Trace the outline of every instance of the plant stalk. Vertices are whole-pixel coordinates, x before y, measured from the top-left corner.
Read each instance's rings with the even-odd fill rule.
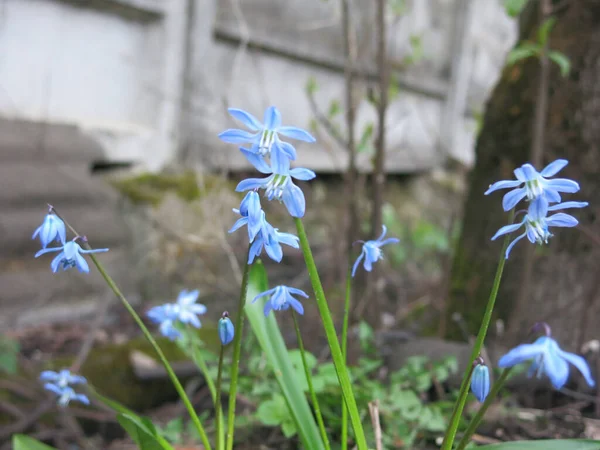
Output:
[[[217,390],[216,395],[215,405],[216,411],[216,421],[217,419],[216,428],[216,446],[217,450],[221,450],[225,447],[225,442],[223,434],[224,431],[223,426],[223,419],[221,398],[222,394],[222,378],[223,366],[224,352],[225,346],[221,345],[218,364],[218,370],[216,390]]]
[[[350,261],[347,273],[346,284],[344,308],[344,314],[342,328],[341,345],[344,364],[347,368],[347,340],[349,319],[351,299],[351,288],[352,280],[351,271],[352,269]],[[348,410],[344,398],[342,398],[342,417],[341,440],[341,450],[347,450],[348,446]],[[351,251],[347,256],[351,257]]]

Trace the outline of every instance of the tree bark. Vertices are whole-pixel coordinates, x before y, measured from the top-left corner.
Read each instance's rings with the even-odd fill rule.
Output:
[[[564,344],[577,345],[594,336],[595,330],[588,326],[587,317],[600,317],[600,308],[597,291],[600,262],[600,150],[600,3],[592,0],[573,0],[560,10],[551,37],[551,47],[569,57],[572,70],[567,78],[562,78],[554,62],[550,69],[548,108],[546,117],[544,158],[542,166],[558,158],[566,158],[571,162],[558,176],[578,180],[582,189],[576,194],[564,194],[563,200],[589,201],[589,208],[569,211],[580,220],[580,226],[573,229],[553,229],[555,234],[546,246],[536,248],[532,271],[532,282],[526,304],[515,305],[522,273],[524,248],[531,244],[524,239],[515,248],[507,262],[494,316],[505,321],[511,318],[510,329],[516,330],[511,340],[523,340],[534,321],[547,321]],[[454,260],[446,320],[451,325],[450,316],[456,312],[462,314],[471,333],[476,333],[488,298],[501,247],[501,241],[491,242],[490,238],[509,218],[501,206],[502,193],[482,194],[493,181],[515,178],[511,171],[527,161],[532,140],[533,118],[540,78],[540,65],[537,59],[531,58],[505,70],[487,106],[484,125],[476,149],[477,162],[471,175],[463,220],[463,230]],[[535,40],[539,22],[531,21],[524,30],[525,37]],[[448,337],[457,338],[462,336],[456,327],[448,326]],[[510,314],[518,305],[521,313],[517,318]]]

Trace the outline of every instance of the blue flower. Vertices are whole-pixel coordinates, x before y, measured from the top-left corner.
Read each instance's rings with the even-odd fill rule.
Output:
[[[504,368],[511,367],[528,360],[533,360],[528,372],[529,377],[535,375],[539,378],[544,374],[549,378],[553,386],[557,389],[561,389],[565,384],[569,375],[569,363],[575,366],[581,373],[589,386],[593,387],[595,383],[593,379],[588,365],[584,358],[578,355],[561,350],[556,341],[549,336],[542,336],[536,340],[533,344],[522,344],[509,351],[507,354],[501,357],[498,363],[499,367]]]
[[[263,248],[264,248],[269,257],[276,262],[281,262],[283,255],[283,250],[280,244],[284,244],[295,248],[299,248],[299,240],[297,236],[289,233],[280,232],[266,221],[264,211],[261,211],[261,219],[262,223],[260,231],[255,238],[250,247],[248,260],[248,264],[252,264],[255,258],[261,255]]]
[[[266,317],[269,314],[271,310],[279,311],[280,310],[286,310],[292,307],[297,312],[302,315],[304,311],[303,305],[291,295],[293,294],[308,298],[308,295],[302,290],[281,285],[268,290],[258,295],[254,298],[253,303],[257,301],[260,298],[266,296],[270,296],[270,298],[266,303],[264,307],[264,313]]]
[[[503,207],[505,211],[509,211],[520,201],[526,197],[530,201],[542,196],[547,202],[556,203],[561,202],[560,192],[567,193],[574,193],[580,190],[577,182],[569,179],[546,179],[557,173],[568,164],[568,160],[559,159],[546,166],[540,173],[530,164],[525,164],[518,168],[513,172],[518,180],[507,180],[499,181],[491,185],[485,193],[487,195],[499,189],[514,188],[503,196]]]
[[[575,227],[578,223],[577,219],[570,215],[563,213],[558,213],[551,216],[547,216],[548,212],[571,208],[582,208],[587,206],[588,202],[575,202],[571,201],[548,206],[548,203],[539,198],[530,203],[528,210],[521,222],[501,227],[491,239],[494,240],[501,236],[515,231],[524,226],[526,231],[513,240],[506,249],[505,258],[508,259],[510,253],[515,244],[524,237],[527,236],[528,240],[533,244],[540,244],[548,243],[548,239],[553,236],[549,231],[549,227]]]
[[[44,388],[54,393],[58,396],[58,405],[62,407],[66,407],[71,401],[78,401],[89,406],[90,402],[87,396],[83,394],[77,394],[72,388],[67,386],[61,387],[51,383],[44,384]]]
[[[182,290],[179,295],[176,303],[168,303],[151,308],[147,313],[148,318],[153,322],[159,325],[159,330],[162,335],[172,340],[179,339],[182,335],[176,326],[177,323],[188,324],[196,328],[201,328],[201,323],[198,316],[206,313],[206,307],[202,304],[196,303],[200,292],[197,290],[190,291]]]
[[[236,191],[241,192],[250,190],[265,189],[265,196],[270,200],[276,199],[283,202],[288,210],[291,216],[299,218],[303,217],[305,213],[305,198],[301,189],[293,183],[292,178],[305,181],[315,178],[315,173],[311,170],[304,168],[298,168],[290,169],[290,158],[284,155],[272,154],[271,159],[271,165],[267,164],[263,158],[247,150],[248,149],[240,149],[257,170],[265,174],[271,174],[266,178],[252,178],[241,181],[236,188]]]
[[[64,369],[58,372],[50,371],[45,371],[41,372],[39,379],[43,381],[49,382],[61,388],[66,387],[70,385],[77,384],[86,384],[87,382],[86,378],[82,376],[72,374],[68,369]]]
[[[153,322],[159,325],[159,330],[161,334],[171,340],[176,340],[182,336],[181,332],[176,328],[175,324],[177,317],[174,304],[169,303],[151,308],[147,313],[148,318]]]
[[[400,239],[394,238],[389,238],[384,240],[387,230],[385,225],[382,226],[382,233],[377,240],[361,241],[357,241],[363,243],[362,251],[353,266],[352,273],[353,278],[360,263],[364,259],[363,268],[369,272],[372,270],[372,264],[383,258],[383,253],[381,249],[382,246],[393,243],[398,243]]]
[[[81,248],[79,244],[75,242],[76,238],[72,241],[66,242],[62,247],[46,248],[39,251],[35,254],[35,259],[43,254],[51,252],[60,251],[60,253],[55,257],[51,263],[51,269],[55,274],[59,269],[66,270],[73,267],[77,267],[80,272],[85,273],[89,273],[89,268],[88,264],[81,254],[105,252],[109,250],[108,248],[102,249],[85,250]]]
[[[248,226],[249,241],[252,242],[261,228],[262,224],[262,211],[260,202],[260,198],[257,192],[253,191],[249,191],[242,201],[239,209],[233,209],[234,212],[242,216],[233,226],[229,231],[230,234],[245,225]]]
[[[315,138],[308,132],[297,127],[285,126],[281,126],[281,115],[277,107],[271,106],[266,111],[264,115],[264,123],[260,123],[254,116],[240,109],[231,108],[227,109],[231,116],[238,120],[254,132],[252,132],[236,129],[229,129],[219,135],[220,139],[226,142],[238,144],[252,143],[251,152],[261,156],[269,154],[274,155],[275,153],[285,155],[293,161],[296,157],[296,152],[293,146],[280,140],[278,135],[280,134],[289,138],[295,139],[311,143],[315,142]]]
[[[66,230],[64,222],[57,216],[50,211],[45,217],[42,223],[35,231],[32,236],[34,240],[38,235],[43,248],[46,248],[49,243],[56,239],[59,242],[64,245],[66,240]]]
[[[481,364],[477,363],[473,370],[471,378],[471,390],[479,402],[483,403],[485,399],[488,395],[490,390],[490,382],[489,369],[485,364]]]
[[[223,317],[219,320],[218,327],[218,332],[220,340],[223,346],[228,345],[234,338],[234,327],[229,317],[227,312],[223,312]]]

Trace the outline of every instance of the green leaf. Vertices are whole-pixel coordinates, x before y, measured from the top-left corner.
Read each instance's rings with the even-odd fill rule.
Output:
[[[365,321],[360,321],[358,328],[358,332],[359,342],[362,350],[366,352],[372,347],[374,339],[374,332],[372,327]]]
[[[548,58],[559,66],[560,70],[562,76],[565,77],[569,74],[571,66],[570,61],[566,55],[560,52],[556,51],[548,51]]]
[[[308,96],[312,96],[316,93],[318,89],[318,85],[315,77],[314,76],[310,76],[305,86],[305,90]]]
[[[504,4],[506,12],[509,16],[514,17],[518,16],[521,12],[529,0],[505,0]]]
[[[264,425],[271,426],[276,426],[281,424],[287,420],[291,419],[291,415],[284,398],[279,394],[275,394],[273,398],[262,402],[257,409],[256,416]]]
[[[290,438],[294,436],[297,432],[297,429],[295,424],[293,421],[289,420],[290,421],[283,422],[282,425],[282,431],[284,435],[286,438]]]
[[[37,440],[22,434],[16,434],[12,436],[12,444],[13,450],[57,450],[54,448],[42,443]]]
[[[338,100],[335,99],[330,102],[328,113],[328,118],[332,119],[336,116],[341,112],[341,108]]]
[[[361,137],[359,142],[357,146],[357,153],[364,153],[368,152],[371,153],[373,150],[373,146],[371,140],[374,130],[374,124],[371,122],[366,125],[364,129]]]
[[[543,22],[540,26],[538,30],[538,41],[540,46],[544,46],[548,42],[548,38],[551,31],[553,27],[556,22],[556,17],[550,17]]]
[[[139,446],[140,450],[173,450],[173,448],[157,431],[155,427],[149,419],[140,417],[135,415],[132,416],[120,413],[117,416],[117,420],[134,442]]]
[[[600,441],[586,440],[547,440],[525,441],[516,441],[489,445],[478,447],[479,449],[494,450],[600,450]]]
[[[16,374],[18,367],[18,361],[19,345],[18,341],[11,339],[7,337],[1,336],[0,339],[0,371],[3,371],[9,374]]]
[[[265,269],[261,261],[256,261],[250,269],[245,311],[253,331],[272,368],[298,432],[303,447],[318,450],[323,450],[324,446],[316,422],[295,371],[290,360],[289,354],[273,312],[266,318],[263,311],[266,298],[259,299],[256,303],[251,303],[256,295],[267,290],[269,286]]]
[[[522,44],[510,51],[507,57],[506,62],[508,66],[514,65],[518,61],[534,56],[539,55],[540,51],[540,47],[538,45],[530,43],[522,43]]]

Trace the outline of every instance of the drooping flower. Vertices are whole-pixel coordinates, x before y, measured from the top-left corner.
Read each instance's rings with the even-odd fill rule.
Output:
[[[59,406],[64,407],[68,406],[71,401],[77,401],[87,405],[91,404],[87,396],[83,394],[77,394],[72,388],[68,386],[60,387],[52,383],[47,383],[43,385],[45,389],[54,393],[58,396],[57,402]]]
[[[81,273],[89,273],[89,266],[81,254],[86,254],[103,252],[107,252],[109,248],[100,249],[84,250],[76,241],[77,237],[72,241],[66,242],[62,247],[46,248],[39,251],[35,254],[35,259],[45,253],[60,251],[60,253],[55,257],[51,263],[51,269],[55,274],[59,269],[66,270],[75,266]]]
[[[234,338],[234,327],[231,321],[227,312],[224,312],[221,319],[219,320],[218,327],[218,332],[220,340],[223,346],[228,345]]]
[[[505,180],[499,181],[491,185],[485,193],[486,196],[499,189],[514,188],[503,196],[503,209],[507,211],[511,210],[520,201],[525,198],[530,201],[540,197],[544,198],[546,202],[555,203],[561,202],[561,197],[559,193],[574,193],[580,190],[577,182],[569,179],[546,179],[553,176],[568,164],[568,160],[559,159],[547,165],[540,173],[530,164],[525,164],[514,170],[517,180]]]
[[[272,106],[265,111],[264,118],[264,124],[257,120],[254,116],[243,110],[229,107],[228,111],[232,117],[239,121],[249,128],[252,132],[236,129],[229,129],[219,135],[220,139],[229,143],[240,144],[251,143],[251,152],[261,156],[279,154],[285,155],[293,161],[296,157],[296,152],[293,146],[280,140],[279,134],[286,137],[311,143],[315,142],[315,138],[308,132],[297,127],[285,126],[281,126],[281,115],[279,111],[276,107]]]
[[[490,390],[490,382],[489,369],[484,363],[482,358],[477,358],[480,359],[473,364],[477,364],[474,366],[471,378],[471,390],[479,402],[483,403],[488,395]]]
[[[247,225],[249,238],[249,243],[254,240],[262,225],[262,211],[260,203],[260,197],[258,193],[254,191],[249,191],[242,201],[239,209],[233,209],[234,212],[241,215],[241,216],[229,231],[230,234],[245,225]]]
[[[66,230],[64,222],[56,215],[50,211],[45,217],[42,223],[34,232],[32,236],[32,240],[39,236],[40,241],[43,248],[46,248],[48,244],[55,240],[59,241],[60,243],[64,245],[66,240]]]
[[[531,243],[540,245],[548,243],[548,239],[554,235],[549,231],[549,227],[575,227],[578,223],[577,219],[568,214],[562,213],[547,216],[548,212],[572,208],[582,208],[587,206],[588,202],[577,202],[571,201],[548,206],[548,203],[539,198],[531,202],[528,209],[521,222],[501,227],[491,239],[494,240],[501,236],[516,231],[525,225],[525,232],[520,235],[512,241],[506,249],[505,258],[508,259],[510,253],[515,244],[520,240],[526,236]]]
[[[516,347],[500,358],[498,366],[502,368],[511,367],[526,361],[531,360],[532,362],[528,372],[529,378],[535,374],[539,379],[542,375],[546,375],[556,389],[561,389],[567,381],[569,374],[569,364],[575,366],[580,372],[589,386],[592,387],[596,384],[592,377],[590,369],[585,359],[579,355],[561,350],[556,341],[550,337],[550,328],[546,325],[546,335],[540,337],[532,344],[522,344]]]
[[[293,183],[292,179],[307,181],[316,177],[316,174],[311,170],[304,168],[298,168],[290,169],[290,158],[284,155],[280,155],[276,153],[271,156],[271,165],[267,164],[263,158],[241,147],[242,152],[258,171],[265,174],[271,174],[266,178],[252,178],[241,181],[236,188],[236,191],[241,192],[250,190],[265,189],[265,196],[270,200],[276,199],[283,202],[288,210],[291,216],[299,218],[303,217],[305,213],[305,198],[301,189]]]
[[[176,323],[189,324],[196,328],[201,328],[201,323],[197,315],[205,314],[207,310],[205,305],[196,303],[200,292],[197,290],[190,291],[186,290],[182,290],[179,295],[177,301],[173,303],[167,303],[151,308],[147,313],[148,318],[159,325],[159,329],[162,335],[172,340],[174,340],[182,336],[181,332],[176,327]]]
[[[87,382],[86,378],[82,376],[73,374],[67,369],[63,369],[58,372],[50,371],[50,370],[41,372],[39,379],[43,381],[47,381],[61,388],[71,385],[76,384],[86,384]]]
[[[383,254],[381,247],[385,245],[399,242],[399,239],[395,238],[390,238],[384,239],[387,232],[387,227],[382,224],[382,233],[377,240],[360,241],[363,245],[361,253],[353,265],[352,273],[352,277],[354,277],[357,269],[361,261],[364,259],[363,268],[369,272],[372,270],[372,264],[381,259],[383,259]]]
[[[150,309],[147,313],[148,318],[153,322],[159,325],[159,330],[161,334],[171,340],[176,340],[182,336],[181,332],[176,328],[175,324],[177,317],[174,304],[169,303],[162,305],[156,306]]]
[[[261,219],[262,223],[260,231],[256,236],[250,247],[248,259],[248,264],[252,264],[255,258],[259,256],[264,248],[269,257],[276,262],[281,262],[283,255],[283,250],[280,244],[284,244],[294,248],[299,248],[299,238],[291,233],[280,232],[266,221],[264,211],[261,211]]]
[[[269,314],[271,310],[279,311],[289,309],[291,306],[297,313],[302,315],[304,311],[303,305],[296,299],[292,295],[292,294],[301,296],[305,298],[309,297],[305,292],[299,289],[285,286],[284,285],[280,285],[268,290],[258,295],[254,298],[253,303],[257,301],[258,299],[266,296],[270,296],[264,307],[264,313],[266,317]]]

